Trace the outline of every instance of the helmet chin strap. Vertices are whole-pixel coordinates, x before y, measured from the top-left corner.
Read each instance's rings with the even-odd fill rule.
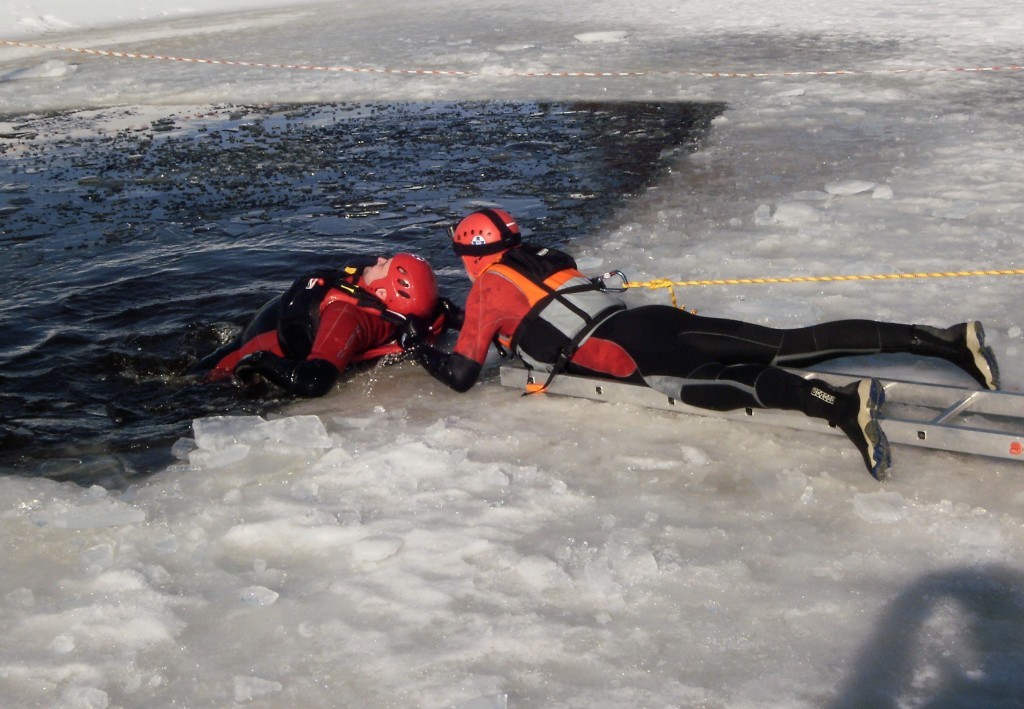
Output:
[[[385,261],[387,266],[379,276],[371,281],[367,276],[367,271],[380,270],[383,264],[377,263],[364,269],[360,278],[361,284],[366,290],[371,291],[375,290],[373,285],[388,278],[390,274],[391,264],[391,258]]]
[[[377,286],[378,283],[387,282],[390,269],[381,276],[371,281],[366,278],[365,270],[360,280],[359,284],[363,289],[375,295],[383,300],[387,297],[388,291],[386,286]]]

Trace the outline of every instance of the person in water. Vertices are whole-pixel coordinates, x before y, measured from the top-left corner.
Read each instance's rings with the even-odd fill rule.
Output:
[[[748,408],[796,410],[838,426],[857,447],[869,472],[879,480],[886,478],[891,462],[888,441],[877,420],[885,390],[872,377],[842,386],[798,376],[782,367],[804,367],[837,357],[899,352],[946,359],[962,368],[984,388],[999,388],[997,363],[979,322],[973,321],[942,328],[859,319],[830,322],[794,329],[778,329],[739,321],[704,317],[665,304],[630,308],[579,271],[573,258],[559,250],[524,244],[515,218],[502,209],[483,209],[468,215],[451,231],[453,246],[473,283],[467,297],[461,332],[451,352],[443,351],[414,336],[406,339],[417,361],[433,376],[458,392],[465,392],[477,381],[491,342],[521,358],[529,368],[556,375],[564,372],[646,385],[691,406],[720,411]]]
[[[407,253],[400,253],[390,258],[379,257],[372,265],[319,271],[299,277],[287,292],[264,305],[243,332],[234,341],[198,362],[191,371],[209,382],[236,379],[246,385],[260,377],[293,396],[316,397],[327,393],[350,364],[370,360],[403,350],[398,341],[402,338],[405,324],[412,318],[417,322],[416,332],[432,335],[444,328],[444,315],[433,270],[425,259]]]

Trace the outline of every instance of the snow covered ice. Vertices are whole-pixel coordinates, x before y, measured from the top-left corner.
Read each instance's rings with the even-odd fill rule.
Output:
[[[892,481],[879,486],[840,439],[553,397],[521,398],[490,377],[470,394],[455,395],[405,363],[357,378],[323,400],[298,403],[272,417],[200,420],[174,450],[179,463],[124,492],[1,476],[0,691],[5,706],[659,707],[1024,706],[1024,469],[1017,463],[896,447]],[[723,101],[729,105],[695,155],[679,155],[659,181],[627,203],[601,231],[573,243],[593,269],[622,268],[634,279],[782,276],[1021,268],[1024,216],[1024,72],[945,70],[1019,63],[1024,9],[978,2],[668,2],[565,2],[542,11],[526,2],[298,3],[218,0],[207,16],[175,4],[0,0],[1,39],[172,56],[311,65],[467,71],[467,76],[305,71],[105,57],[0,45],[0,112],[11,125],[24,113],[129,104],[156,118],[173,106],[225,103],[503,99]],[[775,285],[678,291],[687,308],[786,327],[857,316],[945,324],[981,317],[1012,392],[1024,383],[1017,277],[872,284]],[[962,374],[943,365],[895,357],[845,364],[884,375],[965,384]],[[645,72],[625,77],[530,77],[544,71]],[[761,76],[713,78],[688,72],[758,72]],[[631,293],[630,299],[664,302],[665,292]]]

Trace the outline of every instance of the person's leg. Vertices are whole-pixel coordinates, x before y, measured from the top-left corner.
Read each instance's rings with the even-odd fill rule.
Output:
[[[618,333],[614,337],[624,336],[626,327],[650,336],[646,348],[674,348],[678,345],[697,349],[721,364],[761,363],[800,368],[840,357],[886,353],[906,353],[944,359],[960,367],[986,388],[997,389],[999,385],[998,365],[992,349],[985,344],[983,327],[976,320],[942,329],[929,326],[879,322],[863,319],[849,319],[790,329],[774,328],[735,320],[697,316],[669,306],[646,306],[628,311],[628,316],[613,318]]]
[[[980,322],[972,321],[943,328],[862,320],[843,320],[790,330],[782,330],[783,338],[773,363],[783,366],[804,367],[837,357],[855,354],[906,353],[944,359],[960,367],[984,387],[998,390],[999,382],[998,366],[993,351],[985,345],[984,331]]]
[[[845,320],[792,329],[775,328],[736,320],[695,315],[669,306],[655,305],[632,309],[613,318],[610,324],[616,331],[609,339],[632,338],[637,334],[647,340],[636,340],[635,345],[652,350],[661,349],[676,352],[682,347],[698,350],[716,361],[724,364],[757,363],[799,367],[806,366],[838,357],[905,351],[910,347],[913,340],[913,326],[879,323],[867,320]]]
[[[981,323],[977,321],[971,321],[944,328],[919,325],[914,325],[914,335],[911,352],[918,354],[943,358],[959,366],[987,389],[998,390],[1000,386],[1000,379],[998,365],[993,349],[985,344],[985,334]]]
[[[869,471],[878,479],[884,478],[890,462],[888,443],[877,422],[877,410],[885,394],[878,384],[869,380],[844,387],[836,387],[819,380],[807,380],[767,362],[723,363],[702,350],[673,336],[673,326],[680,320],[673,309],[646,309],[637,318],[632,315],[635,311],[625,311],[598,329],[594,336],[615,342],[631,355],[644,384],[691,406],[720,411],[750,408],[796,410],[838,426],[857,446]],[[770,344],[752,337],[742,337],[737,348],[751,355],[766,359]],[[718,322],[733,328],[732,334],[737,336],[743,323]]]
[[[796,410],[840,428],[857,447],[869,472],[877,479],[885,479],[891,460],[888,442],[878,423],[878,410],[884,399],[884,391],[876,379],[865,379],[840,387],[815,379],[806,379],[772,365],[723,365],[710,362],[691,372],[678,388],[678,400],[690,405],[715,410],[733,410],[739,408],[752,408]],[[646,377],[652,387],[664,392],[671,386],[669,377],[653,375]]]

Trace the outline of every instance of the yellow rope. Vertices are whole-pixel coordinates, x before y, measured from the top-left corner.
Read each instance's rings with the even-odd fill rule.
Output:
[[[673,307],[686,309],[678,304],[674,287],[726,285],[775,284],[782,283],[812,283],[854,281],[909,280],[913,279],[1019,275],[1024,275],[1024,269],[987,269],[962,271],[877,274],[858,275],[802,276],[756,278],[718,279],[675,281],[668,279],[654,279],[643,282],[628,282],[623,285],[628,288],[668,289]]]
[[[1024,275],[1024,269],[991,269],[948,272],[893,273],[887,274],[773,277],[763,278],[714,279],[700,280],[674,281],[667,279],[654,279],[643,282],[631,281],[625,285],[630,288],[644,287],[654,289],[670,289],[674,287],[725,285],[735,285],[789,283],[834,282],[875,280],[908,280],[912,279],[986,276]]]

